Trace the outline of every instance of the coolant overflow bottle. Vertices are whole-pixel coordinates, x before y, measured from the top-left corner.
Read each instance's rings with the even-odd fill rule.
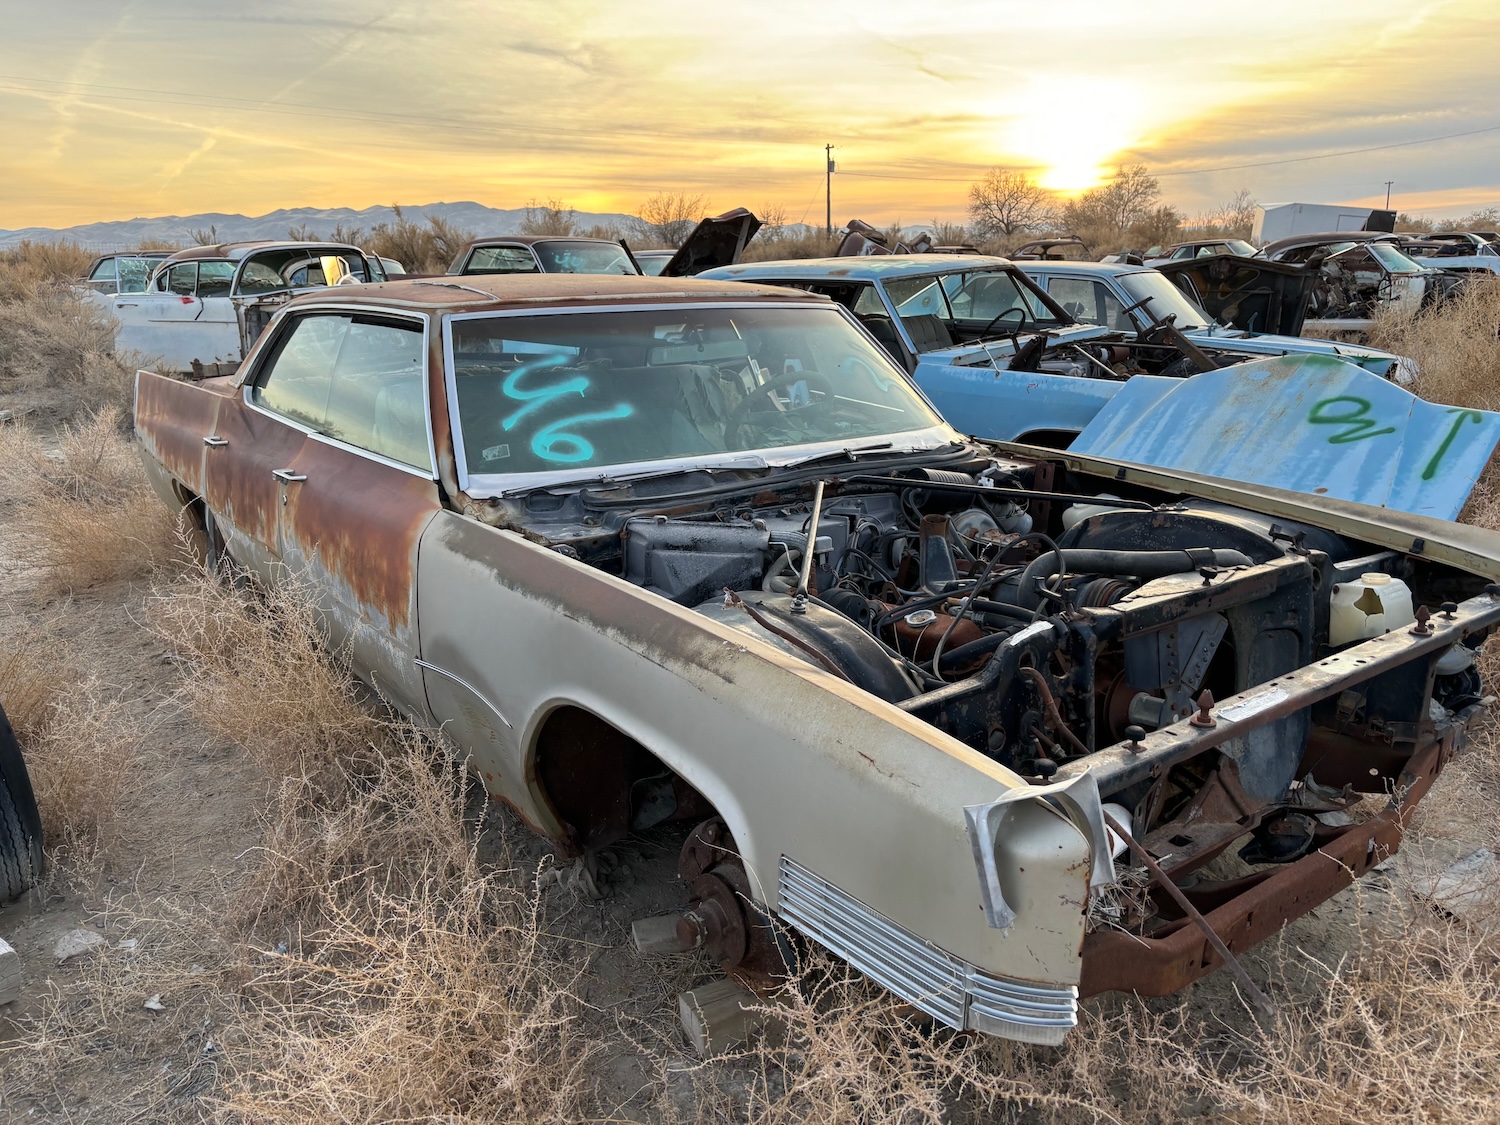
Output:
[[[1381,572],[1366,572],[1356,581],[1337,584],[1332,589],[1329,644],[1334,648],[1383,634],[1409,625],[1415,621],[1411,591],[1404,581]]]

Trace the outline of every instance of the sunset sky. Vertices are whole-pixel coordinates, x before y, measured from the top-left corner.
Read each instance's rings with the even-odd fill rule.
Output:
[[[782,204],[790,220],[823,221],[823,144],[835,144],[834,218],[916,222],[963,216],[968,184],[990,165],[1026,168],[1060,191],[1085,189],[1120,162],[1142,162],[1160,177],[1165,198],[1192,214],[1246,187],[1261,201],[1382,202],[1385,180],[1395,180],[1393,206],[1440,216],[1500,203],[1500,5],[1491,0],[1328,0],[967,2],[717,2],[378,3],[373,0],[0,3],[0,228],[55,226],[138,216],[467,200],[503,208],[554,197],[584,211],[631,211],[656,190],[703,192],[711,209]],[[1461,134],[1472,135],[1309,161],[1298,158]]]

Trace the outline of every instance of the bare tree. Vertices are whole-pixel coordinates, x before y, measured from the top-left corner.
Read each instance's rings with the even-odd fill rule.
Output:
[[[703,216],[706,198],[700,194],[689,194],[682,192],[658,192],[644,201],[634,224],[639,237],[657,242],[664,246],[675,248],[681,244]]]
[[[1055,204],[1054,197],[1025,173],[997,167],[992,169],[969,189],[969,212],[975,231],[981,239],[997,236],[1009,236],[1043,226],[1048,222]]]
[[[206,246],[217,245],[219,241],[215,224],[211,225],[207,230],[193,229],[187,232],[194,246]]]
[[[320,235],[309,225],[305,223],[288,227],[288,238],[293,241],[304,241],[311,242],[320,241]]]
[[[755,210],[755,214],[761,221],[762,225],[756,236],[757,240],[763,242],[777,242],[784,236],[788,218],[787,208],[781,204],[765,203]]]
[[[361,227],[346,227],[340,222],[330,231],[329,241],[342,244],[360,246],[364,239],[365,233]]]
[[[521,233],[533,235],[568,236],[575,232],[576,211],[569,205],[556,199],[550,199],[543,203],[533,199],[526,206],[526,214],[521,225]]]

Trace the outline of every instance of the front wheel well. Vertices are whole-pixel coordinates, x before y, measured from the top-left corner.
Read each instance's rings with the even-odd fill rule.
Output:
[[[717,813],[704,796],[640,742],[589,710],[573,705],[563,705],[548,714],[536,736],[534,755],[535,775],[541,794],[569,835],[568,843],[583,850],[603,846],[630,834],[672,820],[702,820]]]

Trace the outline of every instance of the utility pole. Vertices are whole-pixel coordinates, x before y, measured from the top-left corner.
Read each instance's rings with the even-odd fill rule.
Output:
[[[1389,211],[1390,203],[1391,189],[1394,181],[1385,181],[1386,193],[1385,209]]]
[[[835,170],[835,163],[831,156],[834,146],[826,143],[825,147],[826,167],[825,175],[826,185],[826,233],[830,238],[833,232],[831,214],[831,177]]]

